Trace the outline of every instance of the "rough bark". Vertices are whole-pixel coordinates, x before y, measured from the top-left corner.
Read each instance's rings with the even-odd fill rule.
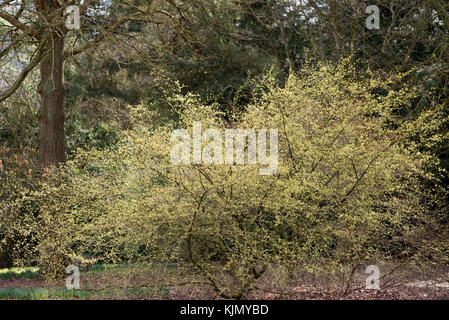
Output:
[[[40,138],[40,160],[42,165],[51,165],[60,163],[65,161],[65,144],[64,121],[64,97],[65,93],[63,81],[64,51],[64,39],[54,34],[48,45],[51,46],[50,51],[41,63],[41,78],[40,91],[41,101],[39,122]]]
[[[56,165],[65,161],[64,104],[65,91],[64,86],[64,40],[62,32],[55,31],[51,35],[51,37],[47,44],[48,53],[42,61],[40,66],[41,76],[41,81],[39,91],[41,99],[40,104],[39,126],[40,138],[40,161],[43,166]],[[44,17],[50,18],[51,14],[59,5],[57,1],[45,0],[41,0],[38,9]]]

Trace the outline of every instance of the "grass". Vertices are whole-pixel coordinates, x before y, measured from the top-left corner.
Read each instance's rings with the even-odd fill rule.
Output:
[[[12,288],[0,288],[0,300],[10,299],[23,300],[77,300],[100,299],[141,299],[164,298],[168,297],[170,290],[164,286],[148,287],[120,287],[114,288],[114,286],[108,287],[103,287],[102,284],[103,279],[118,277],[138,269],[138,265],[129,265],[125,264],[115,265],[103,265],[99,264],[94,266],[87,272],[82,272],[81,277],[81,283],[86,284],[81,286],[81,290],[67,290],[61,281],[61,286],[47,287],[43,282],[39,281],[35,282],[36,286],[33,287],[33,281],[29,282],[30,287],[22,288],[10,287]],[[38,268],[12,268],[10,269],[0,269],[0,280],[11,280],[30,279],[41,280]],[[92,284],[89,280],[93,280]]]
[[[166,287],[150,288],[135,288],[119,289],[109,288],[97,291],[85,290],[68,290],[64,288],[38,288],[30,287],[28,288],[0,288],[0,300],[12,299],[23,300],[77,300],[100,299],[113,299],[119,297],[130,299],[150,299],[155,296],[163,298],[168,296],[169,291]]]
[[[0,288],[0,299],[8,299],[31,300],[45,300],[49,299],[62,300],[83,299],[87,299],[91,297],[91,293],[87,291],[83,290],[68,290],[64,288],[37,288],[31,287],[29,288]]]
[[[39,272],[38,268],[34,268],[33,267],[29,268],[16,268],[4,269],[0,269],[0,279],[6,280],[7,279],[34,279],[39,277]]]
[[[0,288],[0,299],[10,299],[33,300],[41,300],[48,299],[49,295],[48,289],[40,288]]]

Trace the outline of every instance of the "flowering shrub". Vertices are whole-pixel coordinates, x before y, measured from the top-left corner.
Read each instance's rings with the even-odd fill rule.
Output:
[[[36,178],[36,174],[33,170],[35,167],[36,157],[35,150],[22,147],[15,149],[4,147],[0,149],[0,201],[1,205],[0,214],[0,268],[10,267],[15,263],[19,263],[22,261],[30,262],[35,256],[35,247],[36,243],[32,240],[35,219],[38,209],[35,201],[26,201],[25,198],[33,192],[38,184]]]
[[[336,66],[325,64],[304,68],[298,75],[291,75],[284,88],[272,86],[247,111],[238,122],[227,123],[214,105],[205,106],[193,95],[174,95],[169,102],[179,110],[179,121],[153,127],[149,122],[157,116],[142,105],[131,109],[132,128],[122,133],[121,142],[111,149],[82,151],[61,170],[56,170],[40,192],[41,202],[41,227],[40,260],[48,270],[60,270],[64,256],[90,254],[102,261],[148,261],[162,263],[175,263],[204,279],[223,297],[240,298],[256,287],[261,278],[266,277],[285,283],[300,269],[319,274],[331,274],[347,269],[350,283],[352,271],[361,264],[378,259],[412,257],[419,249],[419,241],[427,223],[430,195],[422,186],[422,181],[431,178],[425,167],[436,161],[428,154],[418,151],[409,137],[430,123],[400,121],[394,112],[414,98],[414,91],[400,84],[401,75],[381,78],[371,74],[364,79],[354,79],[352,65],[345,63]],[[175,166],[169,159],[175,141],[170,140],[173,130],[182,128],[191,133],[194,121],[201,121],[203,128],[214,128],[221,132],[230,128],[273,128],[279,131],[279,164],[275,175],[259,175],[260,164],[240,165],[184,164]]]

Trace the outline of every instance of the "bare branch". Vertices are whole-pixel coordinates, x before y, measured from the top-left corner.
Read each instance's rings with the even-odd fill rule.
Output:
[[[1,51],[0,52],[0,58],[1,58],[10,52],[19,42],[23,40],[23,39],[26,35],[26,33],[21,33],[20,36],[15,39],[5,48]]]
[[[30,72],[36,67],[45,56],[45,48],[48,41],[48,36],[44,39],[43,39],[38,48],[35,56],[25,68],[24,68],[19,76],[12,86],[8,89],[0,94],[0,102],[4,101],[5,100],[11,96],[21,85],[26,78],[29,73]]]
[[[107,35],[107,34],[112,32],[118,28],[125,23],[131,20],[136,17],[140,13],[138,13],[127,17],[123,18],[115,23],[109,28],[106,30],[100,35],[90,42],[78,48],[68,51],[67,50],[64,54],[64,58],[66,59],[70,57],[72,57],[81,53],[95,46],[101,42]]]
[[[37,39],[40,39],[40,36],[36,30],[21,22],[14,16],[11,15],[5,12],[0,10],[0,18],[2,18],[17,28],[23,31],[29,35]]]

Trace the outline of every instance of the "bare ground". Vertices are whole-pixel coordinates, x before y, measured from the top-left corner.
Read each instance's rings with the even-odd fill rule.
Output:
[[[449,272],[438,272],[440,276],[436,277],[428,273],[404,272],[382,279],[381,290],[368,290],[364,288],[364,281],[367,276],[363,274],[363,269],[359,269],[355,276],[350,290],[344,295],[345,283],[341,281],[325,282],[306,274],[298,274],[291,285],[279,290],[277,286],[268,276],[261,285],[264,289],[256,289],[243,298],[254,300],[388,300],[449,300],[449,280]],[[109,288],[122,288],[137,287],[142,288],[157,287],[167,282],[167,294],[163,296],[154,295],[147,299],[166,299],[173,300],[186,299],[190,300],[221,299],[218,295],[210,286],[202,284],[189,284],[186,277],[178,276],[176,283],[187,282],[183,285],[168,284],[173,283],[173,273],[169,282],[167,277],[155,271],[146,270],[145,272],[105,272],[81,274],[81,290],[103,290]],[[0,279],[0,288],[48,288],[57,286],[63,288],[65,281],[48,283],[41,279]],[[133,299],[126,295],[116,294],[112,296],[105,296],[104,299]]]

